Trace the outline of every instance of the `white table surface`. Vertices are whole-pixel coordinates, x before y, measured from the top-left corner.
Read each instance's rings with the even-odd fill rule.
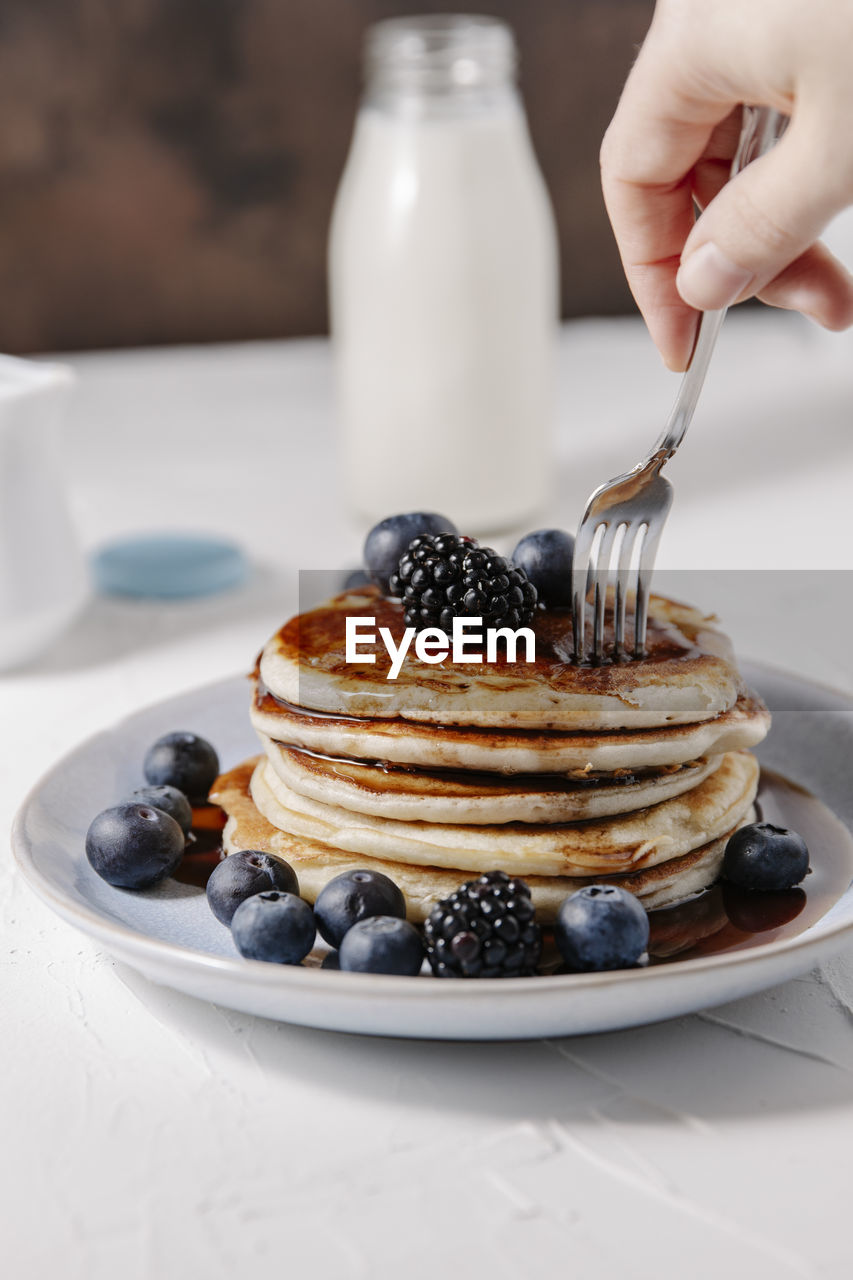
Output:
[[[848,1277],[853,1259],[853,946],[819,971],[753,998],[646,1029],[552,1042],[472,1046],[346,1037],[265,1022],[159,989],[118,964],[40,904],[5,856],[0,864],[2,922],[0,1244],[7,1274],[16,1277],[336,1277],[579,1275],[585,1277]],[[80,380],[67,428],[69,482],[85,544],[141,527],[210,528],[239,538],[257,566],[247,588],[206,601],[166,604],[96,600],[59,644],[23,670],[0,676],[0,828],[6,830],[25,791],[61,753],[132,709],[205,681],[247,669],[256,651],[293,605],[296,569],[357,564],[362,533],[344,513],[334,469],[333,406],[328,345],[307,342],[74,356]],[[730,317],[688,442],[670,469],[678,494],[660,558],[666,568],[689,570],[696,603],[720,609],[740,651],[853,690],[853,539],[853,335],[826,336],[798,317],[752,313]],[[547,522],[573,524],[590,488],[640,456],[661,424],[676,388],[635,321],[591,321],[566,327],[562,346],[558,494]],[[806,618],[833,620],[805,632]]]

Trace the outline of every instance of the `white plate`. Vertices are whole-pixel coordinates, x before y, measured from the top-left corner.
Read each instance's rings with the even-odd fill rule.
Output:
[[[805,972],[837,948],[853,930],[853,886],[819,921],[802,934],[737,951],[623,972],[491,981],[443,981],[354,974],[249,962],[237,956],[229,932],[210,914],[203,891],[171,881],[141,894],[118,890],[96,877],[85,858],[84,837],[91,817],[141,784],[141,763],[148,744],[171,729],[191,729],[215,743],[226,768],[258,750],[249,722],[246,679],[235,678],[170,699],[140,712],[88,740],[58,763],[32,791],[16,817],[12,843],[20,868],[31,886],[55,911],[154,982],[245,1012],[315,1027],[372,1034],[455,1039],[514,1039],[604,1031],[665,1019],[741,997]],[[764,763],[813,791],[853,831],[853,789],[850,785],[850,762],[853,757],[853,699],[766,667],[744,667],[745,677],[766,699],[775,717],[771,735],[759,753]],[[813,863],[819,863],[820,850],[812,849]]]

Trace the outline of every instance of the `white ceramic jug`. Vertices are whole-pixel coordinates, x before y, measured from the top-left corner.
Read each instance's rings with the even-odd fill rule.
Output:
[[[75,375],[63,366],[0,356],[0,668],[22,664],[38,654],[62,631],[81,606],[89,591],[86,565],[70,518],[63,477],[59,433],[64,405]]]

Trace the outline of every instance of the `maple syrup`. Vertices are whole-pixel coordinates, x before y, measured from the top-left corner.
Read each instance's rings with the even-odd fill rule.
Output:
[[[339,597],[288,620],[275,635],[276,650],[284,659],[307,670],[317,668],[330,675],[346,677],[346,684],[337,691],[342,700],[359,695],[361,686],[386,679],[392,663],[390,653],[380,644],[369,667],[347,661],[346,620],[351,617],[369,618],[377,634],[385,627],[398,647],[405,631],[404,610],[401,601],[383,596],[378,586],[360,587],[354,601],[344,606]],[[536,612],[530,624],[535,634],[535,662],[510,661],[504,653],[488,665],[509,678],[524,680],[536,677],[551,689],[616,694],[633,682],[635,664],[579,665],[575,662],[571,610],[553,608]],[[668,670],[680,670],[688,661],[696,672],[706,668],[713,673],[728,668],[728,663],[715,656],[719,638],[702,615],[680,617],[678,621],[652,608],[648,621],[643,667],[656,666],[663,668],[656,678],[664,680]],[[424,684],[436,673],[432,667],[407,657],[405,670],[396,678]],[[613,622],[609,616],[605,623],[605,648],[613,648]],[[464,675],[468,668],[448,661],[445,670]]]
[[[800,886],[776,893],[745,890],[723,881],[688,901],[650,912],[650,963],[655,964],[732,951],[739,951],[801,934],[823,917],[853,882],[853,836],[815,796],[772,770],[762,768],[756,807],[762,820],[797,831],[805,840],[810,852],[811,870]]]
[[[214,868],[225,856],[222,844],[222,833],[227,819],[223,810],[215,804],[206,804],[192,808],[193,820],[183,859],[173,876],[177,881],[204,889]]]

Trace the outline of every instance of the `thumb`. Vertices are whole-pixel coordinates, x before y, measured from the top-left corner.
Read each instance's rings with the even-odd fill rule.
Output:
[[[817,162],[822,151],[800,120],[794,119],[779,143],[722,187],[700,217],[685,244],[675,284],[684,302],[699,310],[718,309],[758,293],[814,243],[829,220],[846,205],[850,194],[848,176],[839,172],[839,166]]]

